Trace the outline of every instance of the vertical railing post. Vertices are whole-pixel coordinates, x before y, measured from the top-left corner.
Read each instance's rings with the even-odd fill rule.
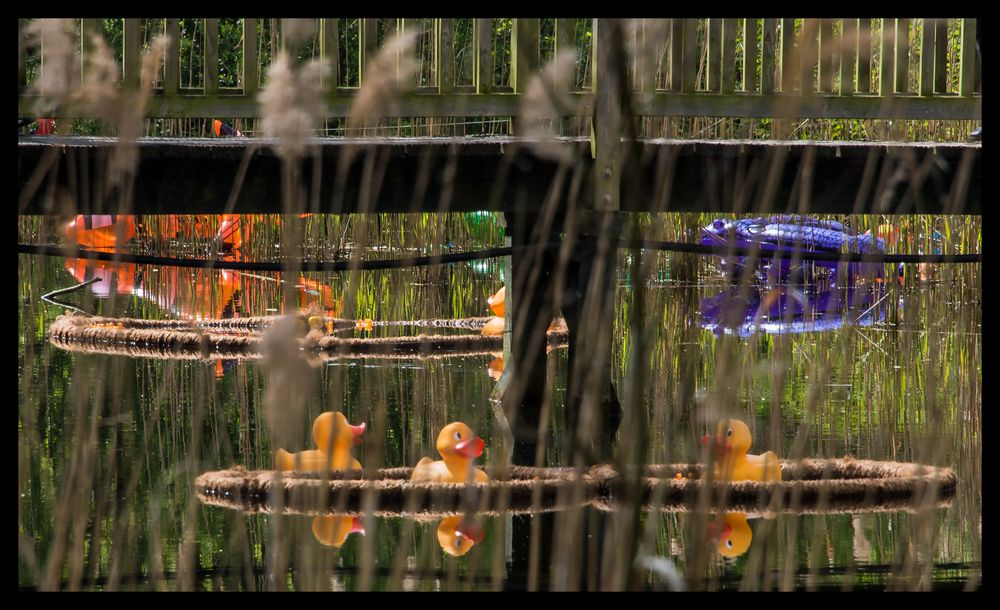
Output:
[[[802,34],[799,51],[800,61],[800,69],[799,82],[801,95],[806,96],[810,95],[816,91],[816,87],[814,83],[814,73],[818,65],[818,47],[817,42],[819,19],[803,19]]]
[[[796,63],[796,59],[794,51],[794,19],[782,19],[782,68],[781,72],[782,76],[781,89],[782,93],[792,93],[795,87]]]
[[[258,60],[257,53],[257,26],[258,20],[253,18],[243,18],[243,72],[242,89],[245,96],[255,96],[259,86],[259,77],[257,64]]]
[[[512,35],[512,60],[514,64],[512,71],[514,75],[514,91],[518,93],[524,93],[533,74],[539,69],[539,18],[515,18],[513,22]]]
[[[141,58],[140,53],[141,43],[140,34],[139,19],[135,18],[124,19],[123,60],[123,65],[124,75],[123,84],[125,88],[136,88],[139,84]]]
[[[859,22],[858,35],[858,57],[857,61],[858,69],[858,81],[857,92],[862,93],[867,93],[871,92],[871,46],[872,42],[871,27],[871,18],[861,18]]]
[[[483,94],[492,92],[494,85],[494,65],[492,55],[492,19],[486,18],[475,19],[475,36],[476,62],[475,66],[476,80],[476,93]]]
[[[205,43],[204,64],[205,68],[204,81],[204,91],[206,96],[213,96],[218,94],[219,85],[218,48],[218,18],[205,18]]]
[[[164,62],[164,74],[163,91],[166,96],[174,96],[178,93],[180,81],[180,31],[178,19],[165,19],[165,32],[169,39],[168,45]]]
[[[909,82],[909,51],[910,45],[909,41],[910,19],[896,19],[895,42],[895,91],[898,93],[907,93],[910,91]]]
[[[880,62],[880,78],[879,94],[883,97],[892,97],[894,93],[895,47],[895,19],[882,19]]]
[[[414,50],[419,49],[424,29],[423,19],[406,18],[402,20],[402,30],[405,35],[414,35]],[[421,68],[423,67],[418,65],[417,69],[410,81],[410,87],[421,86]]]
[[[721,93],[726,94],[732,93],[735,89],[735,41],[736,31],[738,20],[729,18],[722,20],[721,61],[721,67],[720,71],[721,79]],[[744,46],[744,52],[749,54],[749,50]]]
[[[743,83],[743,91],[748,92],[755,92],[757,88],[756,60],[757,56],[758,42],[757,18],[746,18],[744,25],[744,42]]]
[[[935,39],[934,46],[934,93],[949,93],[949,89],[947,77],[948,65],[948,41],[947,37],[948,19],[935,19],[934,24]]]
[[[920,65],[920,82],[919,91],[921,96],[930,98],[933,94],[934,42],[934,20],[926,18],[921,21],[923,21],[921,40]]]
[[[775,90],[776,48],[776,32],[777,20],[773,18],[763,18],[762,37],[761,70],[761,95],[766,96],[773,95]]]
[[[709,18],[707,23],[708,31],[706,38],[706,42],[708,49],[708,63],[707,67],[708,77],[708,90],[714,92],[720,92],[722,58],[723,58],[721,34],[722,30],[722,19],[718,18]]]
[[[19,92],[23,90],[25,82],[26,70],[26,38],[24,32],[23,19],[18,19],[18,88]]]
[[[512,26],[511,56],[513,64],[510,70],[514,76],[513,89],[515,93],[525,94],[532,76],[539,69],[539,20],[535,18],[514,18]],[[523,117],[516,115],[513,119],[512,130],[514,135],[521,135],[524,131]]]
[[[645,93],[654,93],[656,89],[656,75],[663,44],[663,25],[658,23],[651,23],[651,20],[639,20],[640,51],[637,66],[638,72],[637,79],[639,90]]]
[[[820,85],[819,90],[825,93],[829,93],[833,92],[834,72],[833,67],[834,63],[833,58],[835,47],[833,36],[833,19],[822,19],[820,25],[820,36],[818,49],[820,61]],[[842,57],[842,53],[838,53],[838,56]]]
[[[683,50],[684,24],[685,20],[681,18],[672,18],[670,28],[670,74],[668,88],[675,93],[682,91],[682,80],[683,66],[682,62]]]
[[[963,97],[969,97],[973,94],[975,82],[976,27],[976,20],[967,17],[962,19],[962,43],[960,69],[960,95]]]
[[[438,20],[439,35],[436,56],[438,80],[438,91],[442,94],[453,94],[455,84],[454,19],[448,18],[443,18]]]
[[[377,19],[371,18],[360,19],[360,54],[359,85],[363,86],[366,82],[368,66],[369,61],[374,57],[377,51]]]
[[[858,55],[858,19],[843,19],[841,32],[840,73],[840,95],[852,95],[855,91],[856,64]]]
[[[682,80],[682,91],[686,94],[690,94],[696,92],[697,82],[697,74],[699,59],[697,51],[697,20],[693,18],[685,18],[683,22]]]
[[[328,76],[328,84],[324,82],[324,86],[329,94],[335,94],[340,84],[339,38],[339,19],[333,19],[325,18],[321,20],[321,57],[327,62]]]

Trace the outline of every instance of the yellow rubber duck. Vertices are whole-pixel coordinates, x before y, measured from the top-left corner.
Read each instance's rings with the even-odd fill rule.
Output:
[[[351,425],[343,414],[338,412],[325,412],[316,418],[312,427],[313,438],[318,449],[302,451],[294,454],[279,448],[275,457],[276,468],[280,470],[316,471],[328,469],[341,470],[361,470],[362,466],[350,453],[351,447],[362,442],[360,437],[365,432],[365,424]]]
[[[482,541],[484,534],[482,529],[475,521],[465,520],[461,514],[444,518],[439,524],[437,530],[437,536],[440,547],[447,553],[453,556],[464,556],[476,544]]]
[[[317,541],[324,545],[339,548],[344,544],[348,536],[353,533],[366,534],[359,517],[325,515],[315,517],[312,523],[312,531]]]
[[[411,477],[411,481],[427,481],[465,483],[471,479],[475,482],[488,482],[489,478],[484,471],[473,466],[474,459],[482,455],[485,441],[473,433],[467,425],[461,422],[453,422],[442,429],[437,439],[436,448],[444,460],[433,461],[425,456],[418,462]]]
[[[750,431],[745,423],[736,419],[724,419],[718,425],[714,441],[710,435],[706,435],[701,439],[704,446],[713,446],[715,452],[714,467],[714,476],[716,480],[739,481],[755,481],[768,482],[781,480],[781,470],[777,455],[772,450],[760,455],[746,454],[752,443]]]
[[[737,557],[745,553],[748,549],[752,540],[752,531],[747,520],[747,514],[742,512],[726,513],[708,524],[708,537],[710,541],[714,542],[717,552],[724,557],[729,558]]]

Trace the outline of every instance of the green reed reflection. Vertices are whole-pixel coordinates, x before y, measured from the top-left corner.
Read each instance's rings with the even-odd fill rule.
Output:
[[[484,540],[461,558],[443,554],[437,542],[436,523],[367,516],[364,536],[352,535],[337,549],[317,543],[310,516],[245,515],[199,503],[191,483],[201,472],[241,464],[250,469],[269,468],[279,442],[305,448],[315,416],[332,409],[369,426],[357,458],[367,467],[412,466],[423,455],[433,455],[436,432],[452,420],[466,421],[487,443],[481,463],[498,463],[500,436],[490,399],[496,385],[486,370],[492,356],[434,360],[352,360],[299,370],[301,406],[269,414],[276,371],[267,363],[242,361],[213,364],[74,354],[53,347],[45,332],[61,309],[39,301],[40,294],[77,282],[63,259],[18,255],[19,587],[47,589],[462,589],[524,588],[535,565],[539,587],[546,588],[563,551],[546,517],[484,517]],[[709,256],[621,252],[614,341],[615,381],[623,404],[636,399],[649,438],[643,461],[654,463],[697,461],[706,420],[721,414],[738,415],[752,426],[756,454],[772,448],[781,458],[845,456],[950,465],[959,477],[959,490],[950,507],[915,513],[752,517],[753,545],[732,561],[693,552],[707,543],[692,514],[640,514],[643,552],[668,558],[700,588],[778,589],[843,587],[928,588],[949,583],[975,587],[981,578],[982,454],[982,282],[980,265],[947,266],[905,269],[902,284],[887,281],[884,320],[874,324],[784,335],[716,336],[701,324],[701,302],[727,286]],[[88,311],[121,316],[172,318],[184,307],[193,315],[216,315],[227,306],[247,316],[280,311],[282,280],[304,285],[302,305],[323,297],[345,317],[383,321],[486,316],[486,298],[503,285],[500,260],[405,270],[301,275],[314,284],[276,274],[241,274],[228,297],[220,271],[197,270],[181,276],[162,268],[133,269],[128,290],[118,291],[127,272],[118,269],[106,297],[85,289],[71,300]],[[306,218],[305,252],[312,259],[349,253],[354,243],[380,244],[361,253],[366,259],[502,245],[503,227],[492,217],[459,215],[376,217],[365,226],[347,217]],[[888,251],[979,252],[981,218],[891,217],[900,235]],[[563,465],[566,350],[556,350],[549,357],[552,408],[547,458],[550,465]],[[637,223],[650,239],[694,239],[693,230],[712,220],[705,215],[649,215]],[[642,299],[640,328],[649,348],[639,395],[628,379],[635,299]],[[248,243],[247,255],[272,260],[280,253],[277,222],[266,221]],[[55,220],[21,217],[18,239],[42,244],[57,237]],[[607,531],[604,544],[615,545],[612,518],[587,508],[579,521]],[[195,255],[195,246],[152,240],[136,249]],[[878,231],[889,217],[851,217],[857,229]],[[660,587],[657,575],[641,570],[629,581],[636,586]],[[422,332],[409,326],[381,327],[379,337]],[[654,256],[644,275],[640,264],[644,256]],[[588,570],[600,560],[580,559]],[[539,546],[533,565],[528,549]]]

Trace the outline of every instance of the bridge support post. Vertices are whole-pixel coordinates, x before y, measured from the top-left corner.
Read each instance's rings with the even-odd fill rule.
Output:
[[[622,409],[611,379],[611,347],[613,339],[617,247],[624,219],[616,212],[589,212],[584,214],[584,225],[578,238],[574,256],[566,272],[566,282],[562,295],[561,307],[569,329],[569,362],[567,386],[566,425],[569,455],[572,464],[586,465],[610,461],[614,436],[621,421]]]
[[[538,226],[539,214],[530,212],[506,212],[507,230],[515,250],[511,257],[511,272],[507,278],[506,309],[510,314],[510,341],[509,358],[505,358],[509,380],[502,399],[503,408],[514,438],[512,462],[518,465],[535,465],[543,407],[548,387],[547,378],[547,329],[554,314],[554,294],[553,287],[555,255],[544,247],[550,236],[535,234],[534,228]]]
[[[592,128],[594,159],[594,202],[583,211],[579,224],[581,228],[572,268],[567,270],[562,306],[570,334],[570,366],[566,417],[569,445],[569,457],[573,465],[585,465],[610,460],[612,441],[621,419],[621,407],[611,380],[611,344],[613,336],[617,254],[617,246],[623,226],[620,210],[621,159],[621,136],[624,124],[623,105],[625,92],[623,34],[621,21],[614,19],[596,19],[594,23],[595,54],[593,80],[595,84],[595,104]]]

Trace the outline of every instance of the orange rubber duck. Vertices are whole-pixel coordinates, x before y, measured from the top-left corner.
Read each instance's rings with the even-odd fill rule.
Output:
[[[466,483],[471,479],[478,483],[490,481],[488,475],[483,471],[473,466],[474,459],[482,455],[485,441],[473,433],[467,425],[461,422],[454,422],[444,427],[437,438],[436,447],[444,460],[433,461],[425,456],[418,462],[411,477],[411,481],[425,481]]]
[[[718,425],[714,439],[708,434],[701,439],[704,446],[713,446],[715,452],[714,467],[714,476],[717,480],[736,481],[755,481],[768,482],[781,480],[781,470],[777,455],[772,450],[760,455],[746,454],[752,443],[750,431],[745,423],[736,419],[723,419]]]
[[[725,558],[735,558],[745,553],[748,549],[752,540],[752,531],[747,520],[747,514],[742,512],[726,513],[708,524],[708,537],[710,542],[714,542],[717,552]]]
[[[315,517],[312,523],[312,531],[317,541],[324,545],[339,548],[345,543],[348,536],[353,533],[366,534],[359,517],[326,515]]]
[[[503,317],[505,314],[505,287],[501,287],[494,295],[488,298],[488,303],[491,310],[495,316]]]
[[[486,336],[491,336],[502,335],[504,331],[505,297],[505,287],[501,287],[497,293],[488,298],[488,303],[491,310],[494,315],[481,330],[481,335]]]
[[[343,414],[338,412],[326,412],[317,417],[314,422],[312,431],[317,450],[306,450],[293,454],[281,448],[276,453],[275,460],[276,468],[280,470],[316,471],[328,469],[339,470],[361,470],[362,466],[350,453],[351,446],[362,443],[360,436],[365,432],[365,424],[351,425]]]
[[[465,520],[461,514],[444,518],[437,527],[437,536],[440,547],[447,553],[453,556],[464,556],[476,544],[482,541],[484,534],[482,529],[475,521]]]

